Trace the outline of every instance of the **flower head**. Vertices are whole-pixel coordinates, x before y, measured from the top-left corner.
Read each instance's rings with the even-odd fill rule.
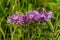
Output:
[[[12,20],[16,20],[20,18],[18,17],[21,15],[17,14],[15,14],[11,16],[12,18]]]
[[[37,11],[31,11],[29,12],[28,13],[27,17],[29,20],[33,20],[38,21],[39,17],[39,12]]]
[[[26,19],[25,15],[21,14],[23,15],[20,15],[18,20],[16,20],[16,23],[22,24],[26,23]]]
[[[11,17],[9,17],[7,22],[9,23],[13,23],[24,24],[26,20],[26,17],[22,14],[18,15],[20,14],[16,14],[12,15]]]
[[[42,11],[40,14],[40,20],[46,20],[48,15],[47,15],[45,11]]]
[[[52,13],[54,12],[49,11],[48,14],[48,18],[47,16],[48,19],[52,18]]]
[[[50,11],[47,13],[44,11],[43,10],[40,14],[40,20],[43,20],[48,21],[51,17],[52,19],[52,12]]]

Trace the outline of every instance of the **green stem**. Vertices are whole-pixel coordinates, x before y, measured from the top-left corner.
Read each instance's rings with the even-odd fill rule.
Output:
[[[50,20],[46,23],[48,23],[48,27],[49,26],[51,31],[54,32],[54,28],[51,22],[51,20]]]
[[[11,35],[11,40],[13,40],[13,36],[16,31],[17,27],[18,26],[14,26],[14,30],[12,34]]]
[[[3,29],[1,27],[1,23],[0,26],[0,30],[4,38],[4,40],[5,40],[5,35]]]
[[[56,20],[54,24],[54,29],[55,29],[57,21],[58,21],[59,14],[57,14],[57,16],[55,20]]]

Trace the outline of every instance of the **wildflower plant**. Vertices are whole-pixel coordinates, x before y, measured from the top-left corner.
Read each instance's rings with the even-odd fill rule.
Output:
[[[0,0],[0,40],[60,40],[60,13],[59,15],[60,11],[60,0]]]
[[[48,20],[50,20],[50,18],[52,18],[52,12],[50,11],[48,13],[45,10],[43,10],[40,13],[37,11],[34,10],[32,11],[27,12],[27,14],[25,15],[24,14],[14,14],[8,18],[8,20],[7,20],[8,23],[13,23],[13,26],[14,24],[21,25],[21,27],[19,27],[26,30],[22,30],[24,34],[25,32],[28,33],[29,37],[27,36],[27,38],[31,38],[33,34],[32,34],[32,32],[30,32],[34,30],[35,33],[35,30],[37,30],[38,31],[39,29],[37,30],[37,28],[40,28],[40,24],[41,26],[46,25],[46,23],[45,22],[48,22]],[[52,31],[55,29],[51,30]],[[40,23],[43,22],[43,23]],[[16,27],[17,28],[18,26]],[[50,23],[49,23],[51,25]],[[27,27],[25,28],[25,27]],[[45,24],[44,24],[45,23]],[[42,25],[41,25],[42,24]],[[24,26],[23,25],[24,25]],[[23,27],[22,27],[23,26]],[[52,27],[52,26],[51,26]],[[26,34],[25,34],[26,35]],[[37,35],[38,35],[38,34]]]

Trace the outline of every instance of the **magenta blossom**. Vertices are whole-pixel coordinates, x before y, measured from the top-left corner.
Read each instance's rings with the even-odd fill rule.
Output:
[[[54,12],[49,11],[48,14],[48,18],[47,16],[48,19],[52,18],[52,13]]]
[[[52,12],[50,11],[47,13],[44,11],[43,10],[40,14],[40,20],[43,20],[48,21],[51,17],[52,19]]]
[[[27,17],[30,21],[33,20],[38,21],[39,19],[39,12],[37,11],[30,11],[29,13],[28,11]]]
[[[22,14],[18,15],[20,14],[15,14],[13,15],[9,18],[8,19],[7,23],[8,22],[9,23],[13,23],[24,24],[26,20],[25,16]]]

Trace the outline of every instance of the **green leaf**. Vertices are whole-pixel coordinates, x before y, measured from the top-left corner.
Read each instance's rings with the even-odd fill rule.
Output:
[[[28,5],[28,10],[32,10],[33,9],[33,5],[31,4]]]
[[[20,39],[23,35],[22,36],[22,31],[19,29],[18,28],[13,37],[13,40],[20,40]]]

